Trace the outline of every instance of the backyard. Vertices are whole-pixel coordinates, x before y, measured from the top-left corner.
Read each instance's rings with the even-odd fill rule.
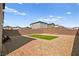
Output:
[[[8,54],[8,56],[70,56],[72,51],[72,47],[73,47],[74,36],[73,35],[50,35],[50,36],[57,36],[58,38],[52,40],[43,40],[43,39],[37,39],[36,37],[35,40],[31,40],[31,41],[29,41],[28,43],[26,43],[18,48],[19,48],[14,51]],[[16,40],[12,40],[15,41],[13,45],[17,46],[16,45],[15,42],[20,44],[20,42],[17,41],[18,40],[18,37],[16,37],[17,38]],[[47,36],[45,34],[40,34],[40,35],[44,35]],[[10,43],[8,46],[12,46],[13,47]],[[27,35],[23,37],[27,37]],[[26,39],[26,40],[29,40],[29,39]],[[49,35],[49,34],[46,34]],[[15,38],[15,37],[14,37]],[[17,41],[17,42],[16,41]]]

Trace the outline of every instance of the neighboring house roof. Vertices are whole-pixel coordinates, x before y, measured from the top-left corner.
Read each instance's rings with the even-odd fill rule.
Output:
[[[4,26],[4,28],[13,28],[10,26]]]
[[[79,29],[79,27],[75,27],[72,29]]]
[[[29,27],[23,27],[20,29],[32,29]]]
[[[55,24],[53,23],[47,25],[54,25],[55,27]]]
[[[5,29],[11,29],[9,28],[14,29],[18,29],[22,28],[18,26],[16,27],[6,26],[2,27]]]
[[[59,25],[55,25],[55,27],[66,28],[63,26]]]
[[[47,23],[40,21],[36,22],[35,22],[29,25],[37,24],[35,23],[40,23],[47,24]]]

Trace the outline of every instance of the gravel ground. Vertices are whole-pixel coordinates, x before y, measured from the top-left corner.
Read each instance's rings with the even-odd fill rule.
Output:
[[[74,40],[74,35],[54,35],[59,37],[58,38],[51,40],[50,41],[37,39],[38,40],[33,40],[28,43],[23,45],[23,46],[8,54],[7,56],[70,56],[72,51],[73,44]]]

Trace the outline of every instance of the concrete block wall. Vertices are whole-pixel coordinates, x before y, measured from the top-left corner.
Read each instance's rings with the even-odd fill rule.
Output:
[[[4,35],[13,36],[20,36],[21,34],[21,32],[20,34],[18,30],[3,30]]]
[[[40,29],[26,29],[14,30],[4,30],[4,34],[10,36],[16,36],[21,35],[34,34],[55,34],[68,35],[75,35],[77,31],[78,30],[73,30],[60,28],[44,28]]]
[[[56,34],[67,35],[71,35],[76,34],[76,31],[78,30],[73,30],[61,28],[47,28],[49,29],[44,29],[43,32],[45,33]]]

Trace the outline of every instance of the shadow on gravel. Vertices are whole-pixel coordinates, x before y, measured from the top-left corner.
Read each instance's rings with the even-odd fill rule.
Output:
[[[25,44],[29,43],[30,41],[34,40],[34,39],[22,36],[10,36],[11,40],[9,40],[3,44],[3,55],[6,55],[17,49],[21,47]],[[28,49],[27,47],[26,49]]]

